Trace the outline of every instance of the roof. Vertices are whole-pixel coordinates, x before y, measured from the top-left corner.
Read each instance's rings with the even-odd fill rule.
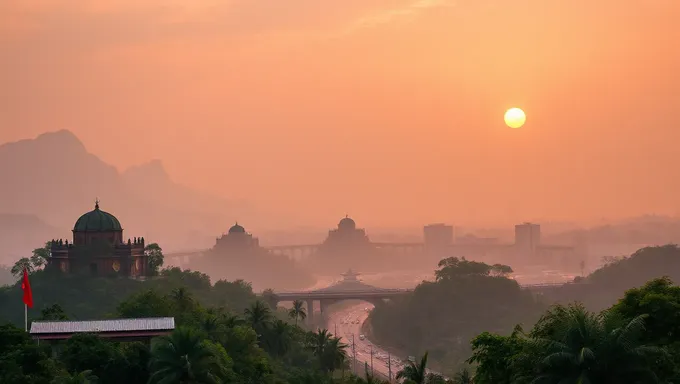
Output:
[[[161,317],[159,318],[116,319],[108,320],[78,321],[34,321],[31,325],[30,334],[78,333],[120,332],[141,331],[175,330],[175,322],[173,317]]]
[[[354,220],[346,216],[345,218],[341,219],[338,225],[339,230],[340,229],[348,229],[352,230],[356,228],[356,224]]]
[[[95,203],[95,209],[82,215],[75,223],[73,231],[76,232],[99,232],[118,231],[122,231],[121,225],[118,219],[113,215],[107,212],[100,210],[98,201]]]
[[[244,227],[243,227],[237,223],[235,225],[230,228],[228,232],[231,234],[232,233],[245,233],[245,231]]]
[[[381,291],[385,289],[375,287],[364,283],[360,281],[350,281],[344,280],[339,282],[328,287],[310,291],[314,293],[331,292],[341,292],[364,291]]]

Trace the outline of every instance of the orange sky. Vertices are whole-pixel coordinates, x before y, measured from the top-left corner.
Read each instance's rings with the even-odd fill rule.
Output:
[[[42,132],[65,128],[74,132],[94,154],[122,169],[158,157],[176,181],[228,197],[247,198],[261,208],[294,213],[296,221],[331,225],[348,212],[364,225],[415,224],[436,220],[457,223],[496,223],[539,218],[589,220],[652,213],[679,214],[680,181],[677,176],[680,92],[680,0],[351,0],[320,2],[316,0],[122,0],[89,2],[74,0],[0,1],[0,142],[35,136]],[[520,105],[528,114],[527,126],[516,131],[501,123],[505,109]]]

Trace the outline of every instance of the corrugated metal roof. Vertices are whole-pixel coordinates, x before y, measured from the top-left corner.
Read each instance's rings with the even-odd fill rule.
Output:
[[[109,320],[79,321],[32,321],[30,333],[35,334],[60,333],[86,333],[109,332],[143,331],[164,330],[171,330],[175,329],[174,317],[162,317],[160,318],[115,319]]]

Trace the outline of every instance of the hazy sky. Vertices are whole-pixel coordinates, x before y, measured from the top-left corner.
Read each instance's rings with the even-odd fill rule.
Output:
[[[228,197],[248,198],[259,207],[292,213],[311,223],[334,223],[347,212],[364,224],[406,224],[440,221],[470,223],[546,218],[586,220],[652,213],[680,213],[678,166],[680,86],[680,1],[676,0],[211,0],[0,0],[0,142],[35,136],[42,132],[66,128],[80,137],[91,152],[121,169],[156,158],[162,159],[174,180]],[[520,106],[528,113],[527,125],[515,131],[501,122],[505,109]]]

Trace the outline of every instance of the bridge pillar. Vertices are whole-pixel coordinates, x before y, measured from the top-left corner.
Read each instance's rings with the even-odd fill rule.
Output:
[[[307,316],[308,324],[313,324],[314,320],[314,300],[310,300],[312,299],[306,301],[307,303]]]
[[[324,314],[328,306],[334,302],[330,300],[320,300],[320,312],[323,317]]]

